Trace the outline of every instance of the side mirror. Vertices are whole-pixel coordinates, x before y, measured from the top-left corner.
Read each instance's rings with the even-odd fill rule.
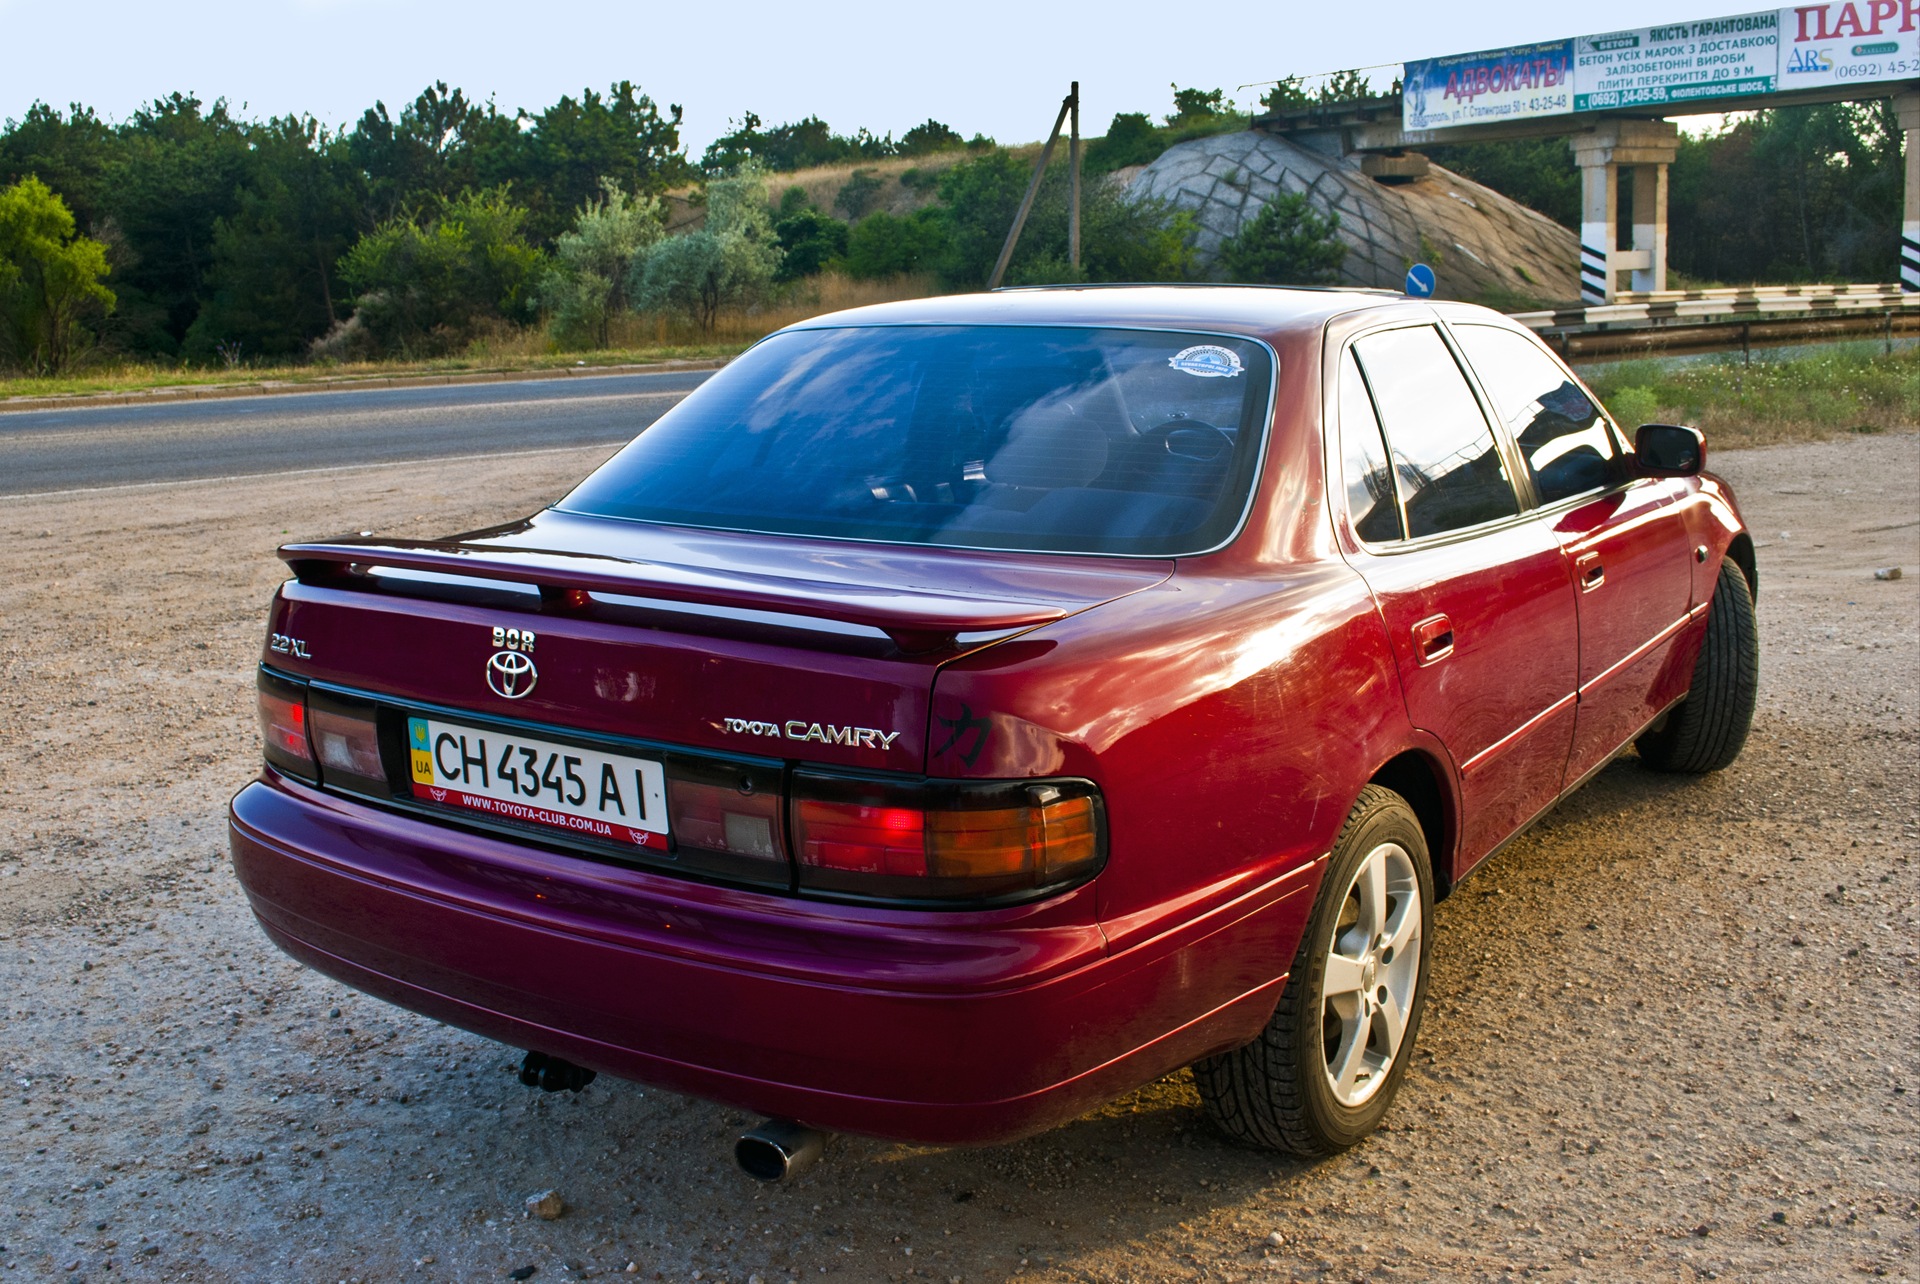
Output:
[[[1658,477],[1679,477],[1697,475],[1705,466],[1705,448],[1703,435],[1692,427],[1664,424],[1644,424],[1635,433],[1635,459],[1643,474]]]

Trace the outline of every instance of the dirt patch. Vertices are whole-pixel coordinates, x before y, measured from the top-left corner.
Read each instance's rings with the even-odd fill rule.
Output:
[[[739,1113],[604,1077],[578,1098],[544,1098],[514,1081],[517,1053],[361,997],[292,964],[264,942],[224,861],[221,804],[255,769],[251,677],[280,541],[358,528],[426,535],[516,516],[561,491],[605,451],[221,485],[194,483],[17,501],[0,514],[0,801],[0,1273],[21,1279],[493,1280],[532,1266],[539,1281],[617,1274],[678,1280],[930,1279],[1775,1278],[1913,1277],[1920,1257],[1920,874],[1920,681],[1920,438],[1904,434],[1723,454],[1714,463],[1738,488],[1760,544],[1763,700],[1754,738],[1735,767],[1707,780],[1672,780],[1620,760],[1440,905],[1432,1005],[1417,1058],[1384,1132],[1346,1157],[1311,1166],[1227,1147],[1207,1128],[1188,1078],[1175,1075],[1043,1137],[994,1150],[944,1150],[844,1139],[796,1186],[757,1188],[729,1167]],[[525,1197],[552,1187],[569,1208],[554,1222],[527,1216]]]

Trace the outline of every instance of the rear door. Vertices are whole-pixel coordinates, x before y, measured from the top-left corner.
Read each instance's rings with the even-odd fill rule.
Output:
[[[1692,554],[1670,480],[1635,477],[1619,436],[1596,404],[1562,364],[1528,336],[1494,326],[1456,323],[1452,331],[1515,442],[1541,509],[1565,552],[1577,590],[1579,618],[1579,705],[1567,779],[1575,782],[1595,770],[1684,690],[1689,674],[1675,671],[1670,651],[1692,604]]]
[[[1573,732],[1577,655],[1576,605],[1560,544],[1547,524],[1525,513],[1508,460],[1441,329],[1429,324],[1374,331],[1352,340],[1340,357],[1339,392],[1345,506],[1356,543],[1352,560],[1372,590],[1392,643],[1412,723],[1442,741],[1459,771],[1464,804],[1456,876],[1553,801],[1559,792]]]

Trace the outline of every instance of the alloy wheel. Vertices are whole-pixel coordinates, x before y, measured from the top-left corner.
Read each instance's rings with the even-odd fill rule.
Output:
[[[1401,846],[1388,841],[1369,851],[1345,891],[1323,971],[1319,995],[1325,1072],[1330,1091],[1342,1105],[1358,1108],[1378,1092],[1402,1046],[1411,1005],[1420,979],[1422,912],[1420,887],[1412,856]]]

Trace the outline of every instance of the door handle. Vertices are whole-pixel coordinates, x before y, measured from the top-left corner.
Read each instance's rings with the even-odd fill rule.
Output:
[[[1419,665],[1423,667],[1444,659],[1454,651],[1455,638],[1452,623],[1447,615],[1439,614],[1412,625],[1412,640]]]
[[[1582,592],[1590,592],[1604,584],[1605,574],[1604,568],[1598,553],[1585,553],[1576,560],[1576,572]]]

